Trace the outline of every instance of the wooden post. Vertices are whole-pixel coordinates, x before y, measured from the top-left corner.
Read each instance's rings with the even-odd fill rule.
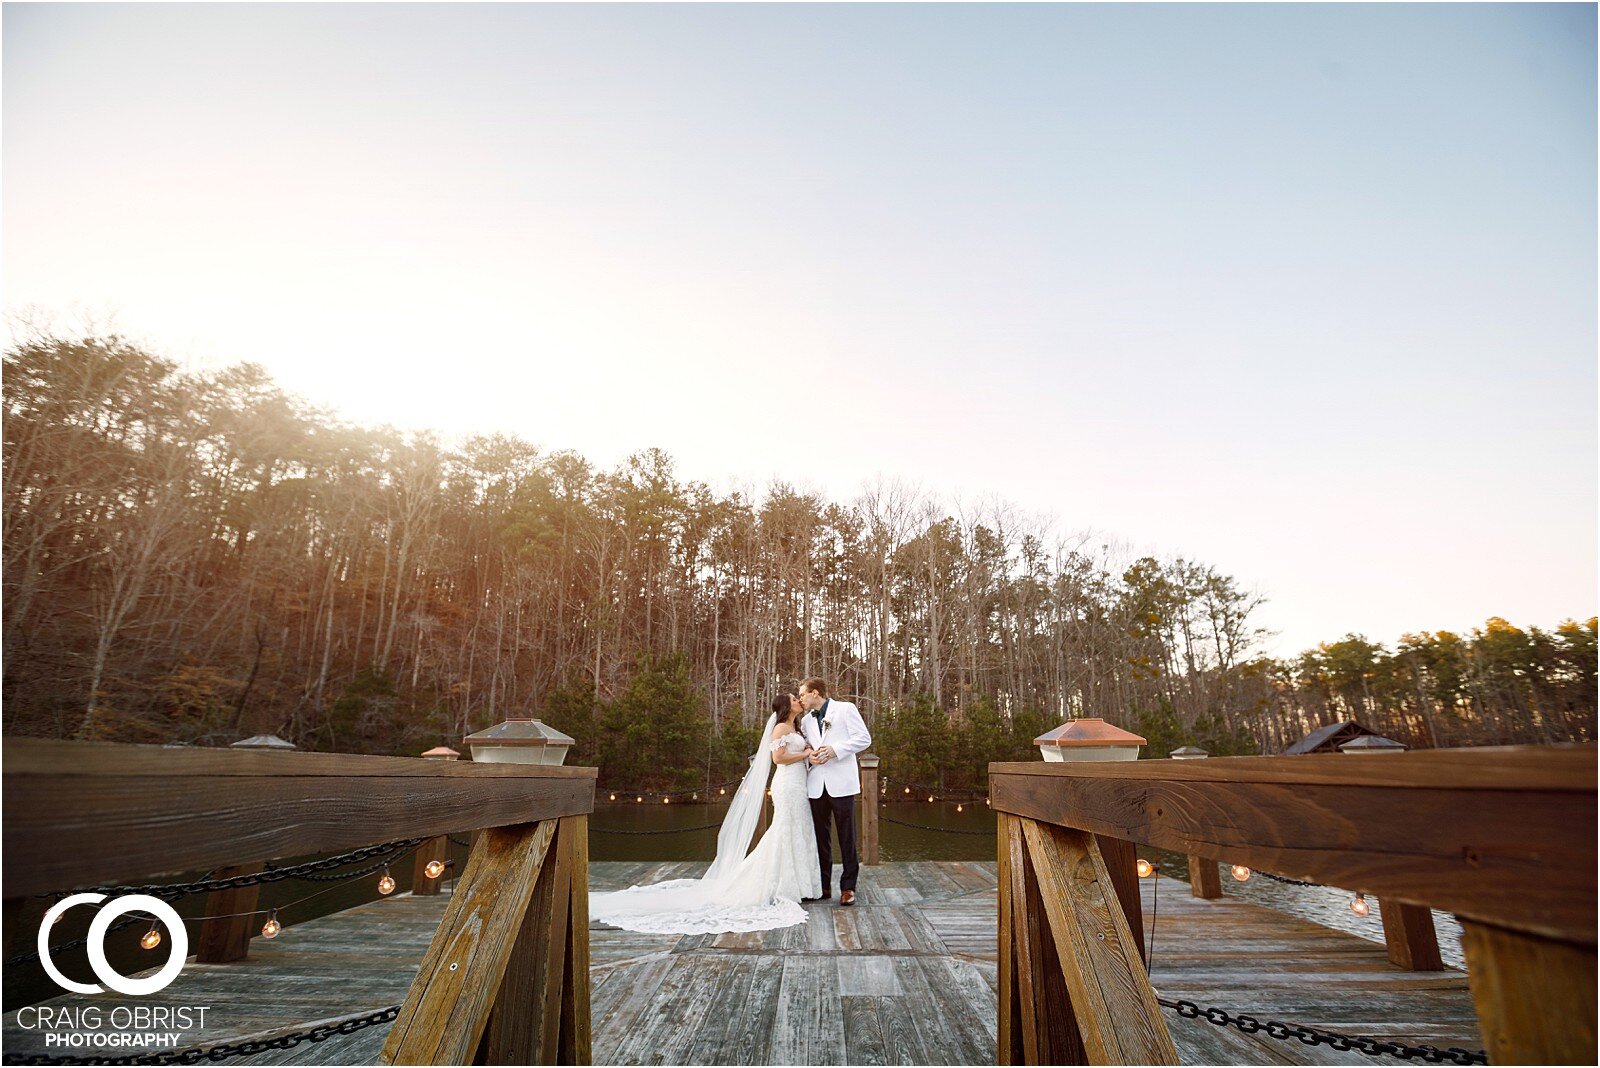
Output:
[[[588,843],[588,816],[579,815],[562,818],[561,834],[571,852],[571,889],[561,1011],[560,1039],[556,1063],[563,1065],[590,1065],[592,1060],[590,977]]]
[[[1192,897],[1204,899],[1215,899],[1223,897],[1218,862],[1191,854],[1187,856]]]
[[[876,865],[880,864],[879,845],[879,757],[871,752],[861,754],[857,759],[860,775],[862,803],[860,807],[860,841],[863,864]]]
[[[555,1064],[559,1036],[560,1010],[566,966],[571,888],[572,848],[568,840],[574,832],[565,820],[558,820],[555,838],[538,873],[534,890],[497,991],[485,1034],[485,1064]]]
[[[1490,1064],[1595,1064],[1597,1049],[1596,1014],[1596,945],[1565,942],[1462,919],[1464,933],[1462,942],[1468,965],[1468,978]]]
[[[426,868],[429,862],[437,860],[442,862],[448,860],[449,836],[438,836],[422,843],[416,848],[411,893],[415,896],[438,895],[447,871],[441,871],[438,878],[430,878],[426,873]]]
[[[256,913],[260,883],[208,893],[205,912],[208,922],[202,923],[196,946],[196,962],[201,963],[226,963],[247,958],[252,934],[261,927],[261,918]],[[220,868],[212,878],[221,879],[264,872],[264,862],[249,865]],[[210,921],[209,917],[228,917]]]
[[[1388,959],[1400,968],[1418,971],[1443,971],[1444,967],[1439,950],[1431,910],[1425,907],[1392,900],[1380,900],[1378,904],[1384,931]]]

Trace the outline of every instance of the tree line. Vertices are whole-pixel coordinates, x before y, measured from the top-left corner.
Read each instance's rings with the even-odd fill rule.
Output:
[[[691,786],[737,773],[776,688],[819,674],[856,699],[903,778],[946,779],[995,759],[1035,757],[1031,737],[1070,715],[1101,715],[1150,737],[1149,756],[1195,741],[1216,752],[1275,752],[1322,723],[1349,717],[1413,745],[1441,746],[1592,739],[1595,725],[1596,620],[1522,629],[1498,618],[1464,636],[1441,631],[1402,636],[1391,649],[1354,634],[1285,660],[1262,656],[1261,596],[1196,560],[1135,556],[998,503],[954,507],[895,482],[870,486],[852,501],[833,501],[783,485],[723,492],[679,475],[666,453],[646,449],[612,470],[502,434],[445,444],[432,434],[351,425],[286,392],[253,364],[195,374],[118,336],[34,336],[15,342],[4,354],[4,729],[10,734],[217,745],[266,730],[310,749],[411,754],[514,715],[539,714],[580,740],[575,760],[598,761],[612,782]]]

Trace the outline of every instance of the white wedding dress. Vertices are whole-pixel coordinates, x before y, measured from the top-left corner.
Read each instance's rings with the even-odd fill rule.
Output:
[[[759,931],[805,923],[806,913],[799,900],[821,895],[820,868],[806,785],[806,761],[774,766],[769,752],[785,746],[791,754],[806,749],[806,739],[798,730],[776,739],[772,737],[775,718],[768,721],[763,745],[740,787],[719,834],[719,851],[708,872],[699,879],[678,879],[611,892],[590,892],[590,919],[636,932],[692,934]],[[746,854],[763,798],[768,770],[771,776],[772,823],[755,848]]]

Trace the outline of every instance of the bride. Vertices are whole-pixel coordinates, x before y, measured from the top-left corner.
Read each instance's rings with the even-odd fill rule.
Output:
[[[770,760],[754,759],[719,830],[717,855],[706,873],[698,879],[678,879],[611,892],[590,892],[590,919],[636,932],[691,934],[758,931],[804,923],[807,916],[799,901],[822,894],[816,844],[806,788],[806,761],[814,754],[799,726],[804,710],[795,694],[781,692],[772,702],[773,713],[766,722],[758,755],[769,754]],[[771,782],[773,821],[753,851],[746,853],[764,802],[768,772],[776,765]]]

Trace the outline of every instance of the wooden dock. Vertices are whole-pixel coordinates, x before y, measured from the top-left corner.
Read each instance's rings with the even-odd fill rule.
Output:
[[[864,867],[855,908],[811,905],[809,923],[769,932],[716,936],[642,935],[591,926],[593,1051],[595,1064],[994,1064],[996,1038],[996,865],[992,862],[916,862]],[[1234,898],[1197,901],[1179,881],[1142,882],[1146,921],[1155,916],[1152,980],[1159,994],[1292,1023],[1413,1043],[1482,1048],[1472,1004],[1462,972],[1405,972],[1388,963],[1383,946]],[[213,1006],[205,1032],[184,1034],[179,1047],[299,1030],[311,1022],[393,1005],[403,1000],[449,897],[401,895],[286,928],[275,940],[255,939],[246,962],[190,966],[152,1004]],[[1169,1011],[1165,1016],[1184,1064],[1371,1064],[1378,1059],[1184,1020]],[[376,1064],[389,1024],[231,1061],[242,1064]],[[597,890],[700,873],[704,864],[610,862],[590,866],[591,885]],[[8,1011],[3,1030],[6,1058],[44,1050]],[[127,1003],[102,996],[65,998],[51,1004]]]

